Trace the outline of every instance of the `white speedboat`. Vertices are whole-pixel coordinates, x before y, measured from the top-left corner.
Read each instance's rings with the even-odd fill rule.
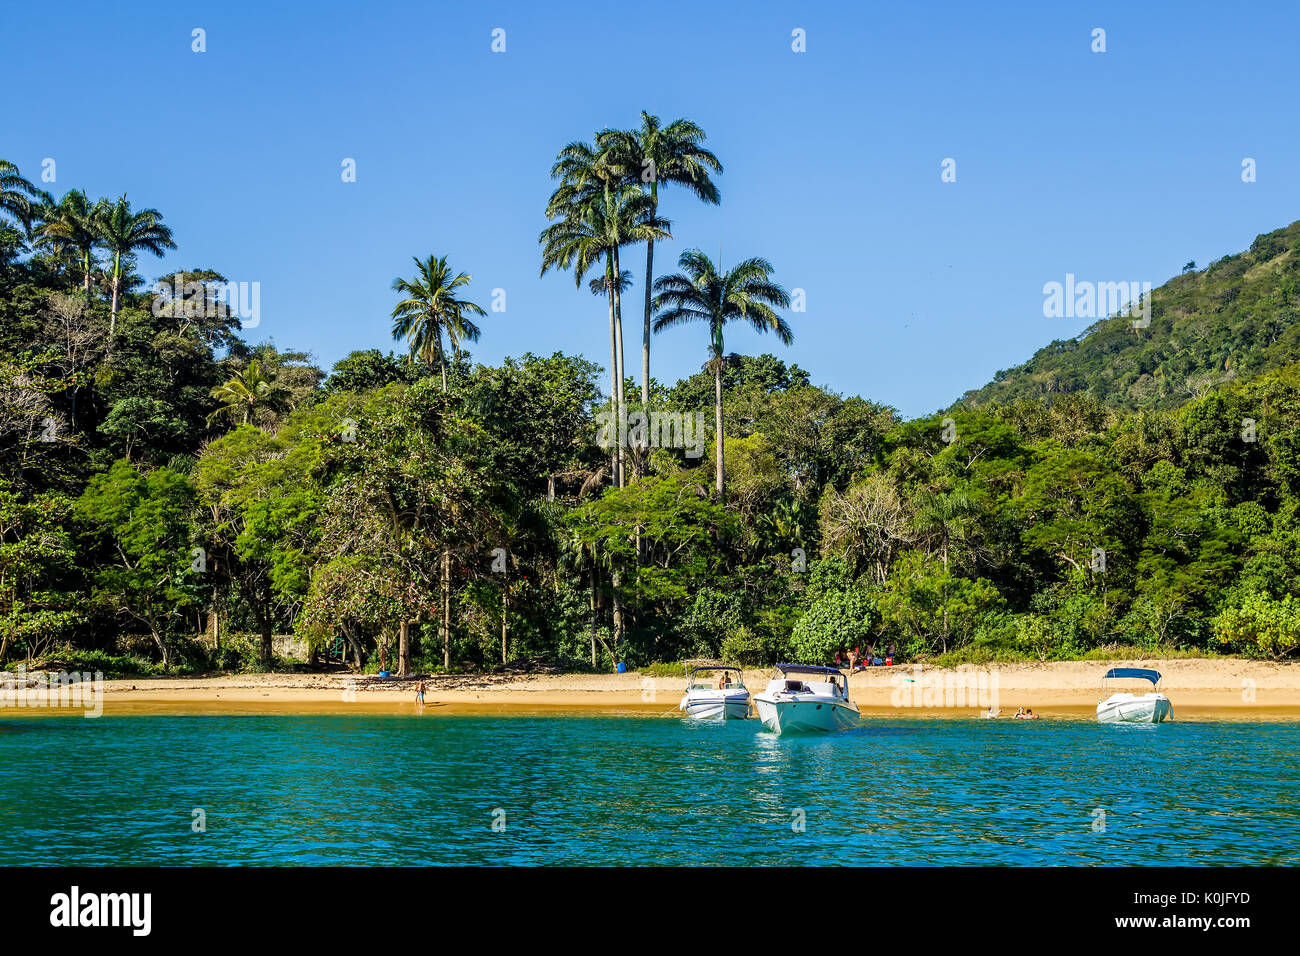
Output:
[[[751,707],[750,691],[744,686],[742,670],[736,667],[708,665],[688,665],[688,686],[678,708],[688,717],[695,719],[744,719],[749,716]]]
[[[847,678],[837,669],[823,666],[777,664],[778,676],[769,682],[765,690],[754,698],[756,707],[766,729],[775,733],[836,731],[856,726],[860,718],[859,708],[849,698]]]
[[[1150,723],[1157,724],[1171,717],[1172,705],[1168,697],[1158,691],[1161,674],[1155,670],[1136,668],[1113,668],[1104,675],[1102,685],[1103,691],[1107,688],[1106,680],[1142,680],[1151,682],[1153,690],[1145,694],[1136,694],[1129,692],[1115,692],[1098,703],[1096,711],[1098,722]]]

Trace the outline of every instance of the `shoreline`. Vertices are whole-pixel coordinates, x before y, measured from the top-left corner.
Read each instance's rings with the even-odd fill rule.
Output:
[[[855,672],[850,681],[850,694],[865,716],[930,717],[976,717],[994,700],[1006,718],[1021,706],[1047,717],[1091,716],[1100,697],[1101,674],[1115,666],[1154,666],[1165,677],[1160,688],[1172,699],[1176,715],[1244,720],[1300,719],[1300,663],[1280,663],[1231,658],[1149,661],[1119,660],[1005,664],[951,669],[909,664]],[[201,677],[116,679],[103,681],[102,701],[104,714],[187,713],[345,713],[410,714],[420,712],[414,701],[416,678],[381,678],[371,675],[268,673]],[[426,677],[426,713],[535,713],[617,711],[647,716],[675,714],[686,683],[684,677],[653,677],[630,671],[624,674],[454,675]],[[0,718],[11,713],[52,713],[66,708],[17,706],[13,690],[0,698]],[[759,692],[774,672],[770,667],[745,669],[744,679],[751,692]]]

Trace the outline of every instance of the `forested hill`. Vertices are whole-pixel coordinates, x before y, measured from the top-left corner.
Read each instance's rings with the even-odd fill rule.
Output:
[[[1248,251],[1223,258],[1200,270],[1189,262],[1182,274],[1153,290],[1150,327],[1135,329],[1132,317],[1120,316],[1100,320],[1075,339],[1058,340],[1039,350],[1024,364],[995,374],[993,382],[965,394],[957,405],[970,406],[1071,393],[1088,393],[1109,406],[1127,410],[1176,407],[1226,381],[1246,380],[1300,359],[1300,221],[1256,238]]]

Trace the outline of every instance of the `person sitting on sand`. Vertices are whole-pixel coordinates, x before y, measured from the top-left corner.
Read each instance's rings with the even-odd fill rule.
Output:
[[[1024,715],[1024,719],[1038,719],[1038,716],[1033,713],[1032,709],[1027,709]]]
[[[1019,707],[1013,719],[1024,719],[1025,715],[1025,710],[1023,707]]]
[[[994,706],[990,706],[984,715],[988,719],[997,719],[1000,715],[1000,709]]]
[[[426,684],[423,678],[417,683],[416,694],[416,703],[423,706],[425,702],[425,696]]]

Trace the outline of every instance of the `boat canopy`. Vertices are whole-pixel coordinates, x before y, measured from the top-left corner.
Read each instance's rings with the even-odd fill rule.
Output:
[[[1104,675],[1103,680],[1115,678],[1121,679],[1126,678],[1146,680],[1156,685],[1161,679],[1161,674],[1157,671],[1151,669],[1133,668],[1113,668]]]
[[[688,665],[687,669],[691,671],[732,671],[740,673],[743,671],[740,667],[725,665]]]
[[[839,669],[831,667],[815,665],[777,664],[775,668],[783,674],[788,673],[807,673],[828,675],[843,676]]]

